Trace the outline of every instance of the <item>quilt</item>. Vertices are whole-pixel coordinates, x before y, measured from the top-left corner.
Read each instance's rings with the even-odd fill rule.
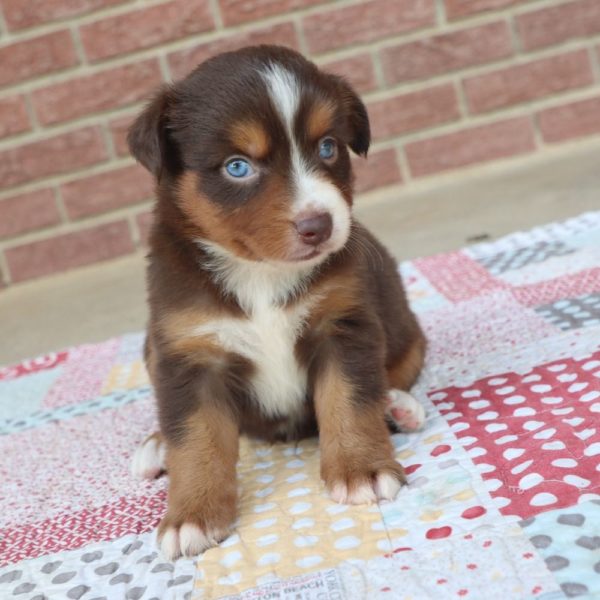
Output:
[[[51,353],[0,370],[0,598],[94,600],[117,599],[339,600],[372,599],[434,600],[600,598],[600,211],[454,252],[414,260],[400,265],[412,305],[430,339],[426,368],[412,393],[427,407],[427,423],[420,433],[393,435],[397,458],[406,468],[408,483],[393,502],[369,506],[341,506],[329,500],[319,479],[317,440],[275,445],[243,440],[239,464],[240,508],[235,534],[197,559],[163,560],[155,545],[154,530],[166,506],[166,478],[139,482],[129,474],[133,450],[157,424],[152,391],[141,359],[142,333]]]

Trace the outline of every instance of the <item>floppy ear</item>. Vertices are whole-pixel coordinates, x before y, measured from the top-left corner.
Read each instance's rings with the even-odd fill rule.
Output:
[[[158,179],[160,176],[165,158],[165,143],[166,111],[171,100],[171,89],[165,85],[154,97],[130,127],[127,138],[129,149],[133,157],[139,162]]]
[[[370,126],[367,111],[365,106],[357,94],[344,79],[340,78],[338,79],[345,109],[351,132],[351,139],[349,146],[356,155],[366,156],[370,145],[371,136],[370,133]]]

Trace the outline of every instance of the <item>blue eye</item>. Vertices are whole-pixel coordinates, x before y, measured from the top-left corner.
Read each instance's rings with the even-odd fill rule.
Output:
[[[337,150],[336,142],[331,138],[327,138],[322,140],[319,146],[319,155],[321,159],[328,160],[334,158]]]
[[[231,177],[239,179],[248,177],[254,174],[254,170],[248,161],[240,158],[234,158],[227,162],[225,166],[226,171]]]

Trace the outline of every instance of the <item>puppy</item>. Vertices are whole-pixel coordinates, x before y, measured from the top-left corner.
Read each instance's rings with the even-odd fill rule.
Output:
[[[226,538],[236,517],[236,466],[240,433],[268,440],[292,440],[319,433],[322,478],[333,500],[345,503],[367,503],[394,498],[404,480],[403,468],[395,461],[385,417],[391,411],[406,429],[417,429],[425,419],[422,407],[407,392],[422,369],[425,339],[409,306],[394,261],[380,243],[351,216],[353,175],[348,151],[365,156],[371,140],[366,107],[343,79],[323,72],[296,52],[282,47],[259,46],[219,55],[203,63],[185,79],[161,90],[132,126],[128,138],[131,154],[155,176],[157,201],[150,241],[148,276],[150,319],[144,355],[158,403],[160,431],[144,441],[134,460],[134,471],[150,478],[165,468],[169,473],[168,508],[157,533],[165,556],[194,555]]]

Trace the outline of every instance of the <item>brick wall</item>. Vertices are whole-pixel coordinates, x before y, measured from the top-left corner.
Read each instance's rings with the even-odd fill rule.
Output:
[[[368,163],[356,162],[359,192],[389,184],[404,184],[448,170],[518,156],[519,160],[543,148],[583,136],[600,134],[600,0],[68,0],[0,0],[0,275],[4,286],[77,266],[130,253],[140,246],[148,228],[152,186],[148,176],[129,158],[124,140],[128,124],[154,86],[181,76],[211,54],[251,43],[269,42],[289,45],[303,51],[327,69],[347,76],[364,96],[371,114],[374,142]]]

